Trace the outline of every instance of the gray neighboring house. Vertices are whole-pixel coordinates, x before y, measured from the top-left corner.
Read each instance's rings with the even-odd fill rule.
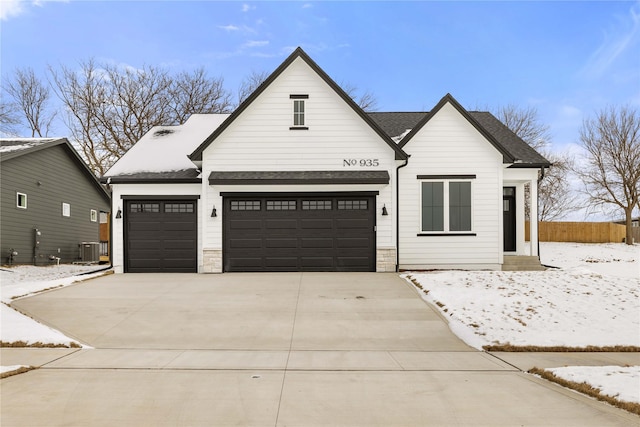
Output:
[[[0,236],[1,264],[24,264],[47,265],[58,263],[69,263],[95,257],[86,252],[95,253],[95,244],[100,241],[100,217],[106,217],[110,209],[110,197],[66,138],[0,138],[0,189]],[[83,242],[91,242],[91,246],[82,245]]]

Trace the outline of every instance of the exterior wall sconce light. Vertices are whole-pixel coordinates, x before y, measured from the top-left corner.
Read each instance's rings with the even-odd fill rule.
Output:
[[[215,205],[214,205],[212,210],[211,217],[217,217],[217,209],[215,207]]]
[[[120,208],[119,208],[116,214],[115,218],[117,219],[121,219],[122,217],[122,212]]]
[[[385,216],[389,215],[388,214],[388,212],[386,208],[386,204],[384,205],[383,206],[382,211],[382,215]]]

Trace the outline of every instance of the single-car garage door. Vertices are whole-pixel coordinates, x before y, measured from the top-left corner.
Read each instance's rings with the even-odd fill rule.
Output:
[[[284,195],[269,195],[260,194],[253,196],[224,196],[224,243],[223,254],[225,271],[375,271],[375,196],[365,195],[316,196]]]
[[[130,273],[143,272],[197,272],[197,202],[193,200],[128,200],[125,204],[125,240],[126,244],[125,253],[125,271]]]

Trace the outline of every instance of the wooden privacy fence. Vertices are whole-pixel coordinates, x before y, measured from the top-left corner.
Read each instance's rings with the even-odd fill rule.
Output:
[[[609,222],[539,222],[539,240],[542,242],[562,242],[595,243],[623,242],[625,238],[626,234],[625,226]],[[525,234],[526,240],[529,240],[530,232],[530,224],[526,221],[525,228]]]

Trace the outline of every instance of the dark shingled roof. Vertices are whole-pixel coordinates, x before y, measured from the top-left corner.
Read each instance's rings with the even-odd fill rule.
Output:
[[[508,128],[492,114],[488,112],[470,112],[470,115],[498,141],[517,161],[512,167],[546,167],[550,166],[549,161],[542,156],[534,149]]]
[[[212,172],[209,176],[209,185],[250,185],[293,184],[388,184],[390,180],[390,176],[386,170],[382,171],[373,170],[375,171],[249,171],[227,172]]]
[[[520,138],[489,112],[469,111],[469,115],[492,136],[501,146],[506,151],[518,161],[511,167],[547,167],[551,165],[546,159]],[[429,114],[429,112],[374,112],[368,114],[380,128],[384,130],[391,138],[397,139],[409,129],[413,129],[417,124]]]
[[[110,184],[129,183],[159,183],[163,182],[178,183],[201,183],[200,172],[197,168],[189,169],[176,171],[156,172],[141,172],[132,174],[113,176],[115,177],[104,176],[101,178],[101,182]]]
[[[369,112],[368,114],[380,128],[392,138],[396,138],[403,134],[408,130],[413,128],[416,124],[428,114],[427,112]]]

